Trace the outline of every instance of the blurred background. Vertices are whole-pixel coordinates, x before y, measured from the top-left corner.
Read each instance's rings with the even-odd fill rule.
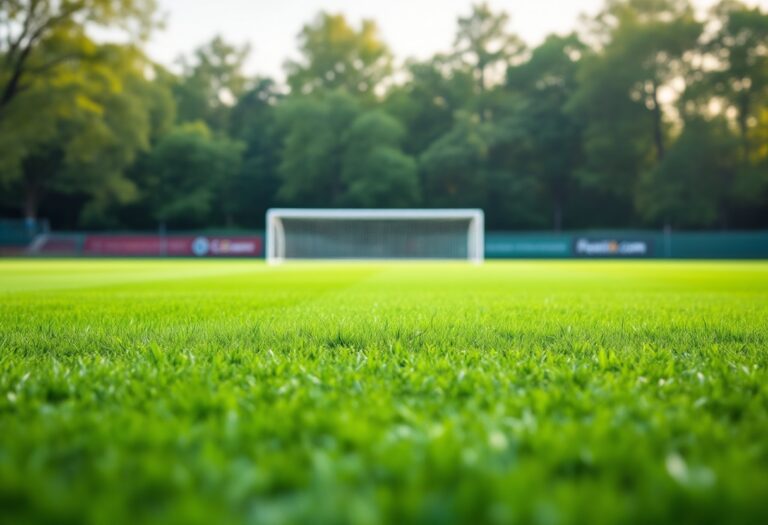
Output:
[[[0,232],[7,253],[26,245],[40,233],[123,232],[195,232],[260,233],[269,207],[483,208],[489,232],[553,232],[600,229],[652,232],[751,232],[768,229],[768,1],[586,0],[523,2],[288,0],[280,2],[229,0],[192,2],[179,0],[1,0],[0,5]],[[82,250],[85,238],[61,236],[59,241]],[[768,237],[751,235],[740,241],[768,247]]]

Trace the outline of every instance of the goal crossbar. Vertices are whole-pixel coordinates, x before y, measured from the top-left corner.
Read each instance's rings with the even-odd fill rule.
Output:
[[[408,242],[417,243],[421,240],[429,244],[429,235],[440,235],[429,231],[419,231],[419,226],[430,223],[439,229],[441,224],[454,224],[453,229],[466,236],[465,244],[461,246],[461,257],[478,263],[484,261],[484,212],[478,209],[271,209],[266,214],[266,258],[269,263],[279,263],[292,258],[315,258],[300,255],[292,256],[291,239],[291,225],[307,221],[308,227],[302,235],[320,237],[312,240],[330,245],[339,240],[354,227],[365,229],[365,224],[376,224],[379,230],[388,224],[399,225],[399,233],[389,234],[394,236],[409,237]],[[367,259],[444,259],[459,258],[454,255],[445,256],[439,252],[425,254],[424,250],[413,250],[413,257],[410,252],[387,255],[384,245],[388,239],[362,237],[358,231],[357,242],[361,243],[361,255],[346,253],[335,255],[332,250],[330,255],[316,257],[348,260]],[[365,248],[381,248],[373,252],[383,254],[379,256],[364,255]],[[318,224],[333,225],[332,227],[318,228]],[[345,221],[349,223],[346,227],[339,225]]]

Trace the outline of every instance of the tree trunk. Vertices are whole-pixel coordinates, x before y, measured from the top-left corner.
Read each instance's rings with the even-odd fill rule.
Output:
[[[479,81],[479,85],[481,93],[484,93],[486,90],[486,71],[487,65],[484,61],[480,60],[478,62],[478,67],[480,75]]]
[[[486,113],[485,99],[486,87],[486,70],[487,64],[481,61],[478,65],[479,71],[479,85],[480,91],[478,112],[479,116],[481,122],[486,122],[488,119]]]
[[[558,205],[556,205],[553,216],[553,227],[555,232],[560,233],[562,230],[562,208]]]
[[[563,213],[563,193],[562,189],[557,185],[553,197],[553,227],[554,231],[558,233],[562,231]]]
[[[720,218],[719,219],[720,225],[722,230],[727,231],[730,226],[730,196],[732,189],[733,182],[728,172],[726,172],[723,177],[722,186],[720,193],[719,214]]]
[[[749,140],[749,128],[748,123],[750,107],[749,94],[744,93],[741,98],[738,110],[739,111],[738,120],[739,131],[743,149],[743,160],[746,166],[749,163],[751,151]]]
[[[32,48],[31,41],[30,44],[22,50],[13,67],[12,72],[2,91],[2,96],[0,96],[0,109],[1,109],[9,104],[19,92],[21,79],[25,71],[26,63]]]
[[[25,187],[25,197],[23,210],[25,220],[29,223],[33,223],[37,221],[39,204],[39,194],[37,186],[33,183],[28,183]]]
[[[657,161],[660,162],[664,159],[665,153],[665,149],[663,133],[663,121],[661,108],[658,99],[658,86],[655,80],[653,83],[652,91],[653,115],[653,125],[654,143],[656,151]]]

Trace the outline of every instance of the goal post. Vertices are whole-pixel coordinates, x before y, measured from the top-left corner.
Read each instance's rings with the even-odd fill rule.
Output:
[[[484,259],[484,212],[477,209],[269,209],[266,218],[266,259],[270,264],[293,260],[467,260],[480,264]]]

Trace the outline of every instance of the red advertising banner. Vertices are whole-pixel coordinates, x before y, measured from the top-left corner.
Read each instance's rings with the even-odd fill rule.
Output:
[[[82,254],[88,256],[137,256],[156,257],[160,256],[193,257],[259,257],[263,255],[263,239],[259,236],[183,236],[171,235],[166,237],[146,235],[88,235],[84,241]]]

